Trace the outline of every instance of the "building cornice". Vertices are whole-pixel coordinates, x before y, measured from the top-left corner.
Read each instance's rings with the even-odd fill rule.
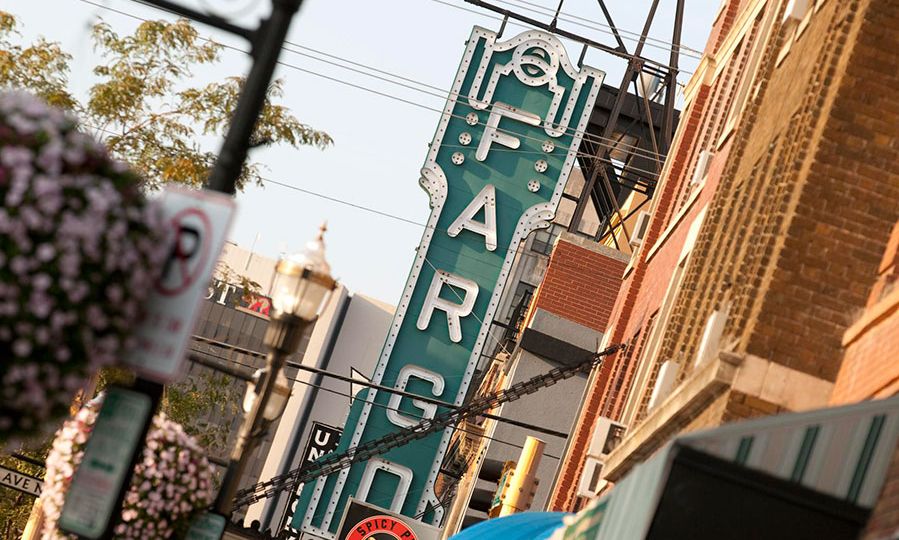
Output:
[[[845,331],[842,342],[843,347],[847,347],[858,340],[872,328],[876,326],[888,317],[899,311],[899,286],[897,286],[887,295],[864,312],[861,318],[857,321]]]

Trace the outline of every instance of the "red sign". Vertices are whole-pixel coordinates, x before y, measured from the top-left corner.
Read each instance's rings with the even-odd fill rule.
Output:
[[[345,540],[387,540],[391,539],[416,540],[418,539],[406,523],[394,517],[386,515],[377,515],[365,519],[356,524],[350,532],[346,535]]]

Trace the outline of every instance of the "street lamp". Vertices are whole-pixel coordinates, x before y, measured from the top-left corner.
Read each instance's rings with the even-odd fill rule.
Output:
[[[268,350],[265,367],[257,372],[258,377],[255,386],[244,399],[246,414],[229,461],[215,505],[216,513],[230,517],[234,496],[254,445],[265,431],[271,421],[279,417],[287,403],[286,379],[281,372],[287,357],[296,351],[305,329],[314,321],[326,304],[336,285],[325,258],[324,233],[327,228],[323,224],[317,238],[307,243],[303,251],[282,259],[277,263],[271,291],[272,310],[269,323],[263,341]]]
[[[278,419],[283,414],[292,391],[282,369],[277,374],[274,388],[263,413],[264,420],[270,422]],[[244,413],[248,414],[252,411],[253,405],[257,397],[256,386],[264,371],[263,369],[259,369],[254,374],[252,378],[248,381],[243,403],[243,409]]]

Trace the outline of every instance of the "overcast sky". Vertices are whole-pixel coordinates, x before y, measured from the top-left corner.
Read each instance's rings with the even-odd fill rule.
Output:
[[[428,213],[427,196],[418,186],[418,173],[437,123],[444,100],[433,95],[449,88],[472,25],[497,30],[500,23],[493,14],[459,0],[306,0],[288,35],[294,52],[283,52],[277,75],[285,80],[286,95],[283,101],[301,121],[331,134],[336,145],[324,151],[308,148],[279,147],[255,151],[253,157],[267,166],[265,177],[298,189],[272,184],[249,188],[238,196],[238,216],[230,237],[240,245],[275,258],[279,252],[299,249],[323,220],[328,220],[328,255],[334,274],[352,290],[395,304],[405,282],[422,229]],[[141,18],[172,18],[168,15],[130,0],[5,0],[2,7],[19,17],[25,41],[40,35],[59,42],[73,55],[71,84],[80,93],[91,84],[90,70],[96,62],[87,30],[100,17],[121,33],[131,32],[140,20],[101,7],[113,8]],[[566,0],[560,27],[608,44],[614,43],[601,24],[605,22],[597,0]],[[719,0],[686,0],[683,45],[702,51],[718,6]],[[639,34],[651,0],[605,0],[618,27]],[[250,27],[269,8],[269,0],[206,0],[193,5],[220,6],[223,12],[239,13],[239,21]],[[197,83],[245,73],[249,65],[245,54],[225,49],[220,64],[196,74]],[[556,0],[493,0],[497,4],[549,22],[543,12],[557,8]],[[607,72],[606,83],[618,86],[625,63],[597,51],[589,52],[585,63]],[[674,0],[662,0],[651,35],[661,42],[670,42]],[[364,71],[367,66],[426,85],[410,89],[320,61],[332,62]],[[688,50],[681,58],[680,82],[686,82],[698,62]],[[246,48],[241,40],[202,26],[200,32],[223,43]],[[667,61],[669,52],[656,41],[645,52],[655,59]],[[358,209],[358,205],[403,218],[397,219]],[[568,51],[576,60],[581,48],[567,41]],[[510,25],[504,34],[507,38],[523,29]],[[351,203],[356,207],[318,197],[300,190]],[[372,91],[400,98],[406,103],[379,95]],[[626,41],[629,51],[635,42]]]

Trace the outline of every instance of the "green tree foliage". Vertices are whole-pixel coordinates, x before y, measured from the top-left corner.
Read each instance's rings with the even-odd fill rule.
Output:
[[[83,128],[103,140],[113,154],[141,172],[152,190],[171,182],[197,187],[204,183],[216,155],[207,149],[225,134],[244,80],[233,76],[201,86],[195,86],[195,70],[221,62],[221,46],[200,36],[185,19],[176,22],[150,21],[142,23],[133,34],[121,36],[103,21],[93,25],[91,35],[101,62],[92,69],[96,80],[82,99],[69,90],[69,76],[73,59],[59,44],[41,38],[30,44],[22,44],[14,15],[0,10],[0,89],[25,89],[43,97],[50,103],[69,110],[79,118]],[[214,455],[225,455],[228,436],[227,423],[220,420],[236,417],[241,396],[240,385],[223,375],[204,371],[166,388],[162,409]],[[333,143],[331,137],[300,122],[284,107],[274,102],[283,95],[283,82],[277,81],[270,86],[265,107],[257,123],[251,142],[255,146],[287,143],[294,147],[309,145],[322,149]],[[0,486],[0,538],[18,538],[27,521],[33,499]],[[120,369],[108,369],[99,374],[97,388],[129,380],[132,375]],[[261,181],[262,164],[250,163],[244,165],[238,188]],[[21,471],[42,477],[42,469],[0,455],[1,463]],[[252,295],[259,285],[219,268]],[[42,461],[48,452],[50,436],[41,449],[27,453]],[[0,454],[6,454],[17,449],[0,447]]]
[[[195,69],[221,62],[222,46],[202,37],[188,21],[148,21],[140,24],[133,34],[122,36],[102,21],[92,28],[93,45],[103,61],[92,70],[96,80],[82,101],[67,90],[72,57],[61,49],[59,44],[40,39],[28,46],[15,44],[17,22],[11,14],[0,11],[0,88],[24,88],[39,94],[52,103],[70,109],[81,119],[83,127],[105,142],[111,152],[143,174],[150,188],[156,189],[171,181],[196,187],[204,184],[216,155],[202,144],[224,136],[244,79],[231,76],[203,86],[193,86]],[[276,81],[270,86],[264,109],[258,120],[251,142],[255,146],[285,143],[295,147],[311,145],[322,149],[333,143],[331,137],[302,123],[284,107],[273,102],[283,96],[283,81]],[[261,181],[262,164],[250,162],[244,165],[237,187]]]
[[[210,456],[223,457],[227,455],[231,421],[239,413],[238,408],[242,395],[240,388],[242,381],[238,384],[229,376],[203,369],[190,374],[182,381],[166,387],[162,407],[169,417],[182,425],[187,433],[194,435]]]
[[[46,99],[50,104],[68,109],[77,109],[77,102],[67,89],[70,55],[64,52],[57,43],[48,42],[42,38],[27,47],[14,44],[12,40],[18,36],[16,19],[10,14],[0,10],[0,87],[26,88]]]

